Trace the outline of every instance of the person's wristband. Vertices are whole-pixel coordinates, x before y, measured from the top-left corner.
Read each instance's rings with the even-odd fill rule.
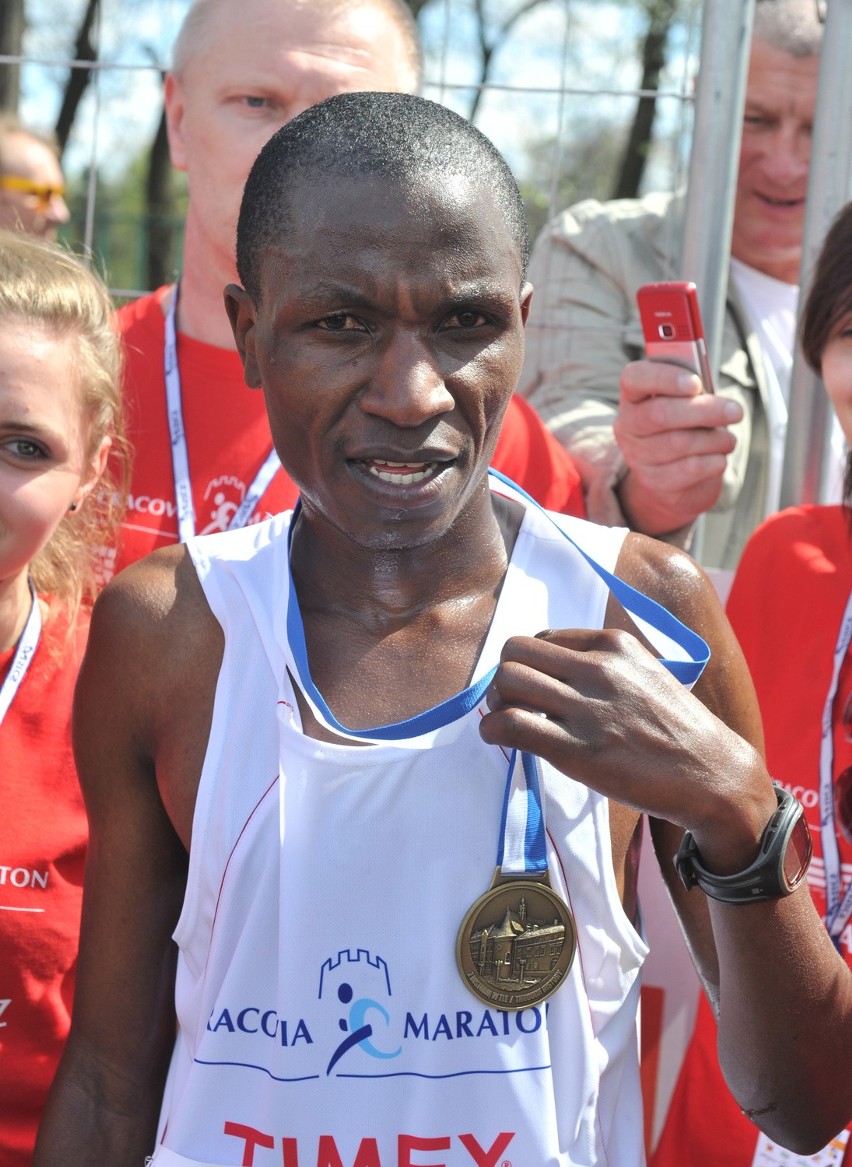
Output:
[[[674,860],[679,876],[688,890],[697,885],[705,894],[725,903],[742,904],[774,899],[789,895],[800,885],[806,874],[812,854],[812,841],[802,806],[796,798],[777,783],[773,784],[779,804],[762,835],[757,859],[741,872],[729,875],[717,875],[705,870],[693,835],[687,830]]]

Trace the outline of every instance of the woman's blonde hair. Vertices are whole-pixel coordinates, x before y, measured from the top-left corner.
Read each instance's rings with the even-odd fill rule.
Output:
[[[129,472],[121,393],[121,344],[112,320],[112,306],[104,283],[76,257],[62,248],[19,233],[0,231],[0,323],[17,321],[38,326],[58,340],[74,339],[74,364],[68,374],[77,376],[88,427],[87,459],[93,458],[107,435],[112,442],[108,466],[99,483],[75,511],[64,516],[52,537],[30,565],[30,576],[37,591],[60,601],[73,619],[81,604],[91,604],[98,590],[99,564],[114,544],[125,505]]]

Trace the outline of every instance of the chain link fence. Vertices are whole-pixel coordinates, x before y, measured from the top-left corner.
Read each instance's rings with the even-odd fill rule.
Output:
[[[691,129],[691,102],[700,31],[699,0],[426,0],[417,11],[425,58],[423,94],[471,117],[505,154],[522,187],[533,235],[556,210],[585,197],[608,197],[649,189],[673,189],[684,182]],[[186,190],[183,175],[174,171],[165,186],[166,200],[153,205],[147,195],[162,110],[162,80],[188,0],[25,0],[26,29],[21,53],[0,55],[0,70],[19,69],[21,118],[39,128],[54,128],[66,107],[71,80],[88,79],[73,118],[63,154],[73,220],[64,234],[73,245],[90,251],[118,295],[131,296],[176,275],[180,262]],[[656,45],[657,70],[648,71],[648,55]],[[91,17],[87,43],[80,33],[86,16]],[[73,56],[85,42],[86,54]],[[650,75],[654,87],[642,88]]]

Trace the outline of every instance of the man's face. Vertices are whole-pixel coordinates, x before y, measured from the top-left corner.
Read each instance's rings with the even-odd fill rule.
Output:
[[[819,56],[797,58],[758,40],[752,47],[734,215],[732,254],[746,264],[787,283],[798,282],[813,119],[819,71]]]
[[[461,178],[409,199],[389,180],[365,177],[341,182],[332,176],[294,195],[292,226],[277,248],[264,251],[258,307],[243,293],[228,305],[249,384],[263,385],[275,444],[284,466],[301,489],[304,509],[367,548],[398,548],[421,545],[443,534],[483,484],[502,418],[520,373],[530,288],[521,289],[521,257],[492,195]]]
[[[69,220],[70,215],[63,197],[64,184],[58,160],[52,150],[44,143],[24,132],[11,131],[3,139],[3,161],[0,165],[0,228],[19,231],[51,240],[55,239],[58,227]],[[8,186],[3,185],[4,178],[10,181]]]
[[[384,12],[369,4],[335,15],[323,11],[321,6],[301,9],[283,0],[223,0],[212,10],[201,42],[179,77],[167,77],[166,101],[172,162],[189,175],[191,229],[198,232],[205,249],[218,266],[233,268],[234,235],[243,187],[256,156],[276,130],[306,108],[336,94],[362,90],[396,91],[414,88],[415,81],[401,33]]]

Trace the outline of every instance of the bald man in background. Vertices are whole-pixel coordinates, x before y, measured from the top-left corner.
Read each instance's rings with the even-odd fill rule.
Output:
[[[0,228],[19,231],[51,241],[55,239],[59,227],[70,220],[70,214],[64,198],[65,187],[55,142],[48,136],[26,127],[15,116],[0,116]]]
[[[298,493],[274,455],[262,395],[246,387],[223,302],[223,288],[236,279],[234,252],[235,227],[244,183],[258,152],[277,129],[306,108],[332,95],[355,91],[416,92],[420,86],[421,56],[417,31],[409,8],[399,0],[266,0],[195,0],[179,33],[164,91],[172,164],[187,173],[189,192],[182,271],[178,285],[163,287],[118,311],[126,352],[126,390],[131,438],[137,455],[118,559],[103,568],[106,577],[153,550],[191,537],[259,522],[292,506]],[[525,401],[515,398],[508,413],[494,463],[550,509],[583,515],[584,507],[577,470]]]

